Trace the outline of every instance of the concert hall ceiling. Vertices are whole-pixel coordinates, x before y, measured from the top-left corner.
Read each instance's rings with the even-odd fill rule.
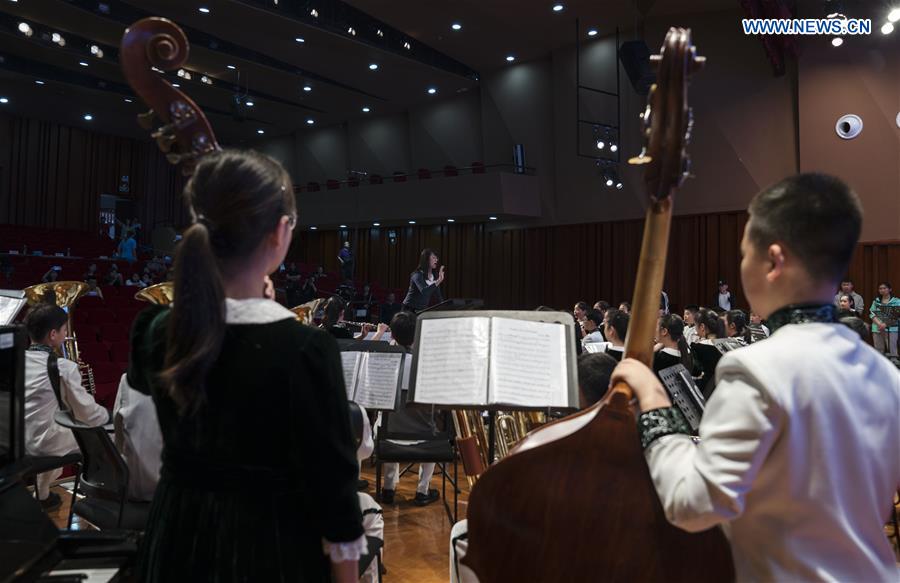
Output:
[[[129,90],[118,67],[118,44],[126,24],[148,15],[168,17],[184,27],[193,48],[182,77],[167,72],[166,78],[186,91],[207,111],[223,143],[238,143],[261,136],[276,136],[357,118],[402,112],[417,104],[477,88],[481,73],[544,56],[575,41],[577,17],[582,40],[589,41],[591,28],[605,36],[620,26],[627,39],[641,16],[662,16],[679,12],[718,10],[723,0],[574,0],[557,2],[538,0],[459,0],[452,2],[420,0],[351,0],[345,3],[332,0],[211,0],[182,2],[155,0],[0,0],[0,93],[9,99],[2,111],[125,135],[143,136],[132,120],[143,108]]]

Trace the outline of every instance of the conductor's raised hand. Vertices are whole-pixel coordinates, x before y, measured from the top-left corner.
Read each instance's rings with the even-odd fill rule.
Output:
[[[442,265],[439,270],[438,278],[437,279],[437,283],[439,284],[444,281],[445,275],[445,266]]]
[[[654,372],[640,361],[630,358],[625,358],[615,368],[611,377],[610,386],[614,386],[621,381],[627,384],[633,391],[638,401],[640,412],[671,406],[671,402],[659,379]]]

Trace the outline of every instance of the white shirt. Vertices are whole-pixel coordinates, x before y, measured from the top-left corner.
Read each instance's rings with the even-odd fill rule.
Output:
[[[730,311],[732,308],[731,303],[729,299],[729,293],[718,293],[718,307]]]
[[[163,442],[155,407],[151,397],[133,389],[128,383],[125,373],[121,378],[114,406],[115,443],[129,469],[129,483],[128,494],[130,499],[140,501],[151,501],[159,480]]]
[[[699,430],[701,441],[696,446],[687,435],[670,435],[657,440],[644,451],[652,478],[669,521],[693,533],[721,524],[732,545],[738,581],[898,581],[898,573],[893,552],[883,530],[900,477],[900,371],[842,324],[813,323],[780,327],[768,340],[725,354],[716,368],[717,387],[707,404]]]
[[[606,342],[602,333],[599,329],[586,335],[582,339],[582,344],[583,346],[587,344],[601,342]]]
[[[54,417],[60,408],[51,384],[47,369],[48,352],[28,350],[25,354],[25,445],[27,454],[37,456],[62,456],[78,450],[78,446],[70,429],[57,424]],[[82,379],[78,366],[75,362],[59,357],[57,361],[60,375],[60,393],[63,401],[72,412],[75,419],[90,426],[98,426],[109,422],[109,412],[95,401],[82,385]]]
[[[698,341],[699,339],[694,325],[686,326],[683,331],[683,336],[688,345]]]

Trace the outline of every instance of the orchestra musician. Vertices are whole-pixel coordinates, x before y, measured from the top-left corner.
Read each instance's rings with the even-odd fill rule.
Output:
[[[418,312],[424,310],[429,306],[432,296],[436,296],[437,302],[443,301],[440,286],[445,277],[445,266],[441,266],[436,277],[435,272],[438,268],[439,257],[432,249],[426,248],[421,253],[417,269],[411,274],[409,288],[403,303],[403,310]]]
[[[613,373],[613,383],[625,381],[634,390],[641,413],[638,422],[644,453],[657,492],[669,522],[692,533],[723,525],[730,540],[737,580],[766,580],[897,581],[896,560],[882,529],[900,478],[900,456],[896,455],[900,434],[896,411],[900,410],[900,372],[852,330],[836,321],[832,293],[847,268],[861,231],[862,211],[858,197],[839,179],[820,174],[803,174],[786,179],[760,193],[752,201],[742,243],[741,279],[752,311],[766,319],[773,334],[766,340],[723,355],[716,369],[717,388],[707,403],[699,429],[699,443],[691,439],[689,425],[652,371],[635,359],[625,359]]]
[[[177,301],[170,306],[152,306],[141,313],[134,324],[128,384],[153,398],[163,438],[162,467],[138,561],[138,571],[143,581],[328,580],[346,583],[358,580],[357,562],[367,548],[357,492],[357,463],[338,348],[332,336],[299,323],[294,314],[266,297],[266,275],[275,271],[285,258],[297,219],[290,177],[276,160],[254,151],[216,151],[200,159],[184,193],[194,223],[185,231],[176,256],[174,290]]]

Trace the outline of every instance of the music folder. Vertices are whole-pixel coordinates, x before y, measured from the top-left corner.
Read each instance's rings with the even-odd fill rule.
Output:
[[[408,402],[456,409],[523,410],[573,409],[579,405],[575,348],[574,320],[571,314],[560,312],[506,311],[459,311],[455,312],[431,312],[420,315],[417,322]]]
[[[404,378],[408,378],[411,358],[402,347],[380,342],[353,340],[338,340],[341,356],[344,377],[348,400],[354,401],[368,410],[395,411],[399,402],[399,394]]]

